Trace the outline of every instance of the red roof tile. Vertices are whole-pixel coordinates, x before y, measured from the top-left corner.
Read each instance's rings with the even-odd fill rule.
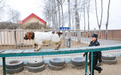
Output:
[[[36,18],[42,22],[46,24],[46,21],[45,21],[33,13],[27,17],[23,20],[22,19],[22,23],[23,23],[27,20],[34,16]]]
[[[17,21],[17,24],[22,24],[22,21]]]

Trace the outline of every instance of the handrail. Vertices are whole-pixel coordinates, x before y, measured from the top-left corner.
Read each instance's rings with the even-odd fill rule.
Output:
[[[16,50],[18,49],[14,50],[9,50],[3,51],[5,50],[0,50],[0,57],[2,57],[3,61],[3,75],[6,75],[6,68],[5,61],[5,57],[15,57],[30,56],[36,56],[51,55],[55,55],[66,54],[81,53],[87,52],[91,52],[91,60],[93,59],[93,52],[98,51],[104,51],[108,50],[121,49],[121,44],[117,44],[119,45],[115,45],[103,46],[89,47],[72,48],[60,48],[59,50],[49,49],[42,49],[36,52],[35,51],[31,49],[30,51],[30,49],[22,50]],[[87,56],[86,54],[86,58],[85,71],[85,75],[87,75]],[[93,61],[91,61],[91,62],[91,66],[93,66]],[[92,68],[94,67],[92,67],[91,68],[91,75],[92,75]]]
[[[114,45],[104,46],[90,47],[86,47],[72,48],[60,48],[59,50],[49,49],[42,49],[38,51],[37,52],[32,49],[20,50],[21,49],[9,50],[5,50],[7,51],[0,50],[0,57],[12,57],[27,56],[39,56],[48,55],[52,55],[67,54],[79,53],[90,52],[101,51],[112,50],[117,49],[121,49],[121,44],[117,44],[119,45]]]

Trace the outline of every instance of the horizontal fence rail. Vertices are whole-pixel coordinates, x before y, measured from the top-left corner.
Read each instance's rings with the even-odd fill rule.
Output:
[[[76,48],[62,48],[58,50],[50,49],[44,49],[40,50],[37,52],[36,52],[33,50],[5,50],[7,51],[1,50],[0,53],[0,57],[4,58],[3,59],[3,75],[6,75],[6,71],[5,58],[8,57],[15,57],[30,56],[37,56],[50,55],[54,55],[67,54],[80,53],[87,52],[91,52],[91,60],[93,59],[93,52],[98,51],[104,51],[108,50],[121,49],[121,44],[117,45],[104,46],[90,47]],[[85,71],[85,75],[87,75],[87,55],[86,57],[86,62]],[[91,66],[93,66],[92,62],[93,64],[93,62],[92,60],[91,62]],[[92,69],[93,67],[91,67],[91,74],[92,75]]]

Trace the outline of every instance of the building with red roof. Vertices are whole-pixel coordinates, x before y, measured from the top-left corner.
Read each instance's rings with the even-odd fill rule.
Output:
[[[46,26],[46,21],[45,21],[33,13],[31,14],[23,20],[22,21],[23,26],[24,25],[29,23],[33,23],[37,22],[44,26],[45,28]]]

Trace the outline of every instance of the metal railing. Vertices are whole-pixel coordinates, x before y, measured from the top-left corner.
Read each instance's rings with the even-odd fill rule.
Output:
[[[62,48],[58,50],[50,49],[43,49],[37,52],[36,52],[33,50],[29,51],[25,50],[18,50],[20,51],[15,50],[11,50],[3,51],[5,50],[0,50],[0,57],[2,57],[3,63],[3,75],[6,75],[6,66],[5,62],[6,64],[5,58],[8,57],[15,57],[30,56],[37,56],[50,55],[54,55],[69,54],[78,53],[91,52],[91,75],[92,75],[93,63],[93,52],[100,51],[105,51],[110,50],[121,49],[121,44],[117,45],[104,46],[90,47],[73,48]],[[88,75],[87,71],[87,67],[88,63],[87,65],[88,55],[86,55],[85,61],[86,59],[85,70],[85,75]]]

